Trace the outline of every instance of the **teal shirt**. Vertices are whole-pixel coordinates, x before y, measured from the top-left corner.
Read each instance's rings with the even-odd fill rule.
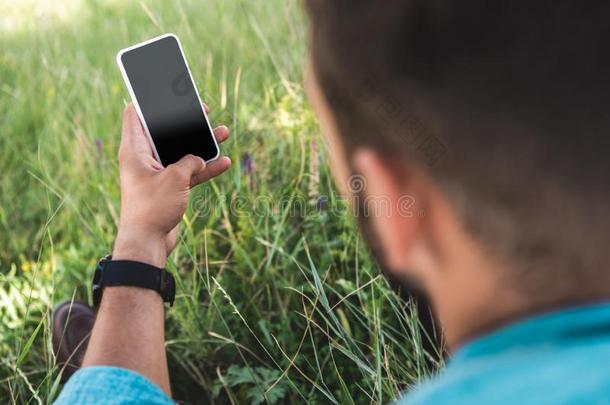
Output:
[[[473,341],[462,347],[449,362],[446,368],[436,376],[399,400],[400,404],[586,404],[610,404],[610,304],[604,304],[570,309],[533,317],[511,325]],[[132,371],[110,367],[91,367],[80,370],[68,381],[56,404],[172,404],[171,399],[147,379]]]
[[[60,395],[54,404],[59,405],[134,405],[138,404],[157,405],[173,405],[174,403],[160,388],[144,377],[133,371],[115,367],[98,366],[84,368],[78,371],[72,376],[64,387]]]
[[[610,404],[610,303],[591,306],[574,308],[533,317],[508,326],[470,342],[457,351],[446,367],[439,375],[417,388],[399,401],[404,404]]]

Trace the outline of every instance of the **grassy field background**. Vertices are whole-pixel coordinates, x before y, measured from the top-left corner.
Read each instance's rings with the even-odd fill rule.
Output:
[[[89,282],[96,260],[111,250],[119,212],[118,174],[116,160],[120,134],[120,116],[128,97],[114,60],[118,49],[169,31],[180,37],[203,99],[212,108],[211,121],[231,127],[232,137],[222,148],[235,164],[230,172],[196,190],[184,220],[179,244],[167,265],[179,277],[176,305],[167,312],[167,347],[175,399],[183,403],[387,403],[431,371],[426,369],[414,311],[389,290],[359,238],[344,201],[337,196],[329,176],[325,147],[302,89],[302,68],[306,53],[306,23],[300,1],[189,0],[129,2],[84,0],[46,1],[0,0],[0,403],[51,403],[61,388],[49,341],[51,309],[62,299],[90,300]]]

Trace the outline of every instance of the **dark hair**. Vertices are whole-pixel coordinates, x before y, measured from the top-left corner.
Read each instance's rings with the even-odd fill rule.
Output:
[[[311,21],[311,52],[314,72],[333,114],[348,154],[364,145],[378,149],[389,156],[426,167],[454,204],[467,228],[490,254],[515,269],[511,278],[516,287],[543,300],[580,300],[610,293],[609,247],[610,213],[610,65],[610,3],[605,1],[551,0],[531,1],[371,0],[305,0]]]

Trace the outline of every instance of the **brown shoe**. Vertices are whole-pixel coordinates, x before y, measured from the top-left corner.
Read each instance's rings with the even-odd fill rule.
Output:
[[[69,377],[81,367],[95,319],[95,313],[88,305],[79,302],[65,301],[58,305],[53,312],[52,335],[52,341],[53,351],[56,358],[56,362],[60,369],[62,383],[67,381]]]

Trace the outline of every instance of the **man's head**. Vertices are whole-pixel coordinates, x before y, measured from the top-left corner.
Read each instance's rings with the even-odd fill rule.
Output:
[[[506,319],[545,308],[610,297],[610,250],[605,246],[610,234],[610,216],[606,213],[610,200],[610,113],[604,110],[610,106],[610,4],[600,1],[523,1],[511,2],[420,0],[305,0],[311,19],[311,63],[307,87],[333,154],[333,170],[343,191],[349,193],[348,178],[357,172],[367,186],[362,192],[370,204],[383,204],[389,208],[366,216],[384,260],[396,276],[418,280],[431,297],[452,344]],[[408,198],[415,203],[406,210],[400,208]]]

